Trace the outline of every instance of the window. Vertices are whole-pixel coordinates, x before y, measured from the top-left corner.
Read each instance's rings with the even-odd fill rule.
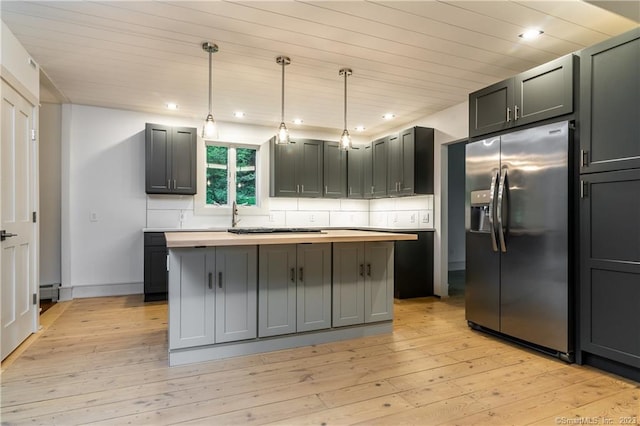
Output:
[[[205,205],[210,206],[228,205],[235,200],[238,205],[257,206],[256,176],[257,172],[256,164],[257,156],[257,148],[207,144],[206,149],[206,200]]]

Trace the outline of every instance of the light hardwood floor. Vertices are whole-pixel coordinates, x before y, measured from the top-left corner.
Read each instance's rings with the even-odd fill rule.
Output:
[[[464,300],[459,296],[444,300],[429,298],[396,301],[393,334],[178,367],[167,367],[167,306],[163,303],[144,304],[141,296],[81,299],[59,304],[42,315],[43,330],[2,364],[1,420],[3,424],[161,424],[184,423],[215,425],[240,424],[336,425],[341,424],[489,425],[568,424],[587,421],[614,424],[640,422],[640,384],[587,367],[574,366],[468,329],[464,320]]]

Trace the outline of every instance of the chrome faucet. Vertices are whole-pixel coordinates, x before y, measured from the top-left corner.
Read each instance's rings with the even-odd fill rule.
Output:
[[[232,228],[235,228],[240,221],[240,219],[238,219],[238,210],[236,201],[233,201],[232,204],[232,220],[231,224]]]

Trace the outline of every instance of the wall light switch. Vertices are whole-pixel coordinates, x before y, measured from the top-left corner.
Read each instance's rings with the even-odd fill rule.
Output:
[[[417,215],[413,214],[412,214],[410,218],[410,222],[413,223],[417,222],[416,221],[416,217],[415,216]]]

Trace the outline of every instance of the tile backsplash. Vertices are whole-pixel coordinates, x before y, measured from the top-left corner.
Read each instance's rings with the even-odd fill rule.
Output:
[[[268,213],[254,214],[240,208],[238,227],[371,227],[405,229],[433,229],[433,195],[420,196],[366,200],[342,199],[272,198],[268,199]],[[230,227],[230,214],[210,215],[195,215],[194,196],[156,195],[147,195],[147,228],[168,228],[201,229]]]

